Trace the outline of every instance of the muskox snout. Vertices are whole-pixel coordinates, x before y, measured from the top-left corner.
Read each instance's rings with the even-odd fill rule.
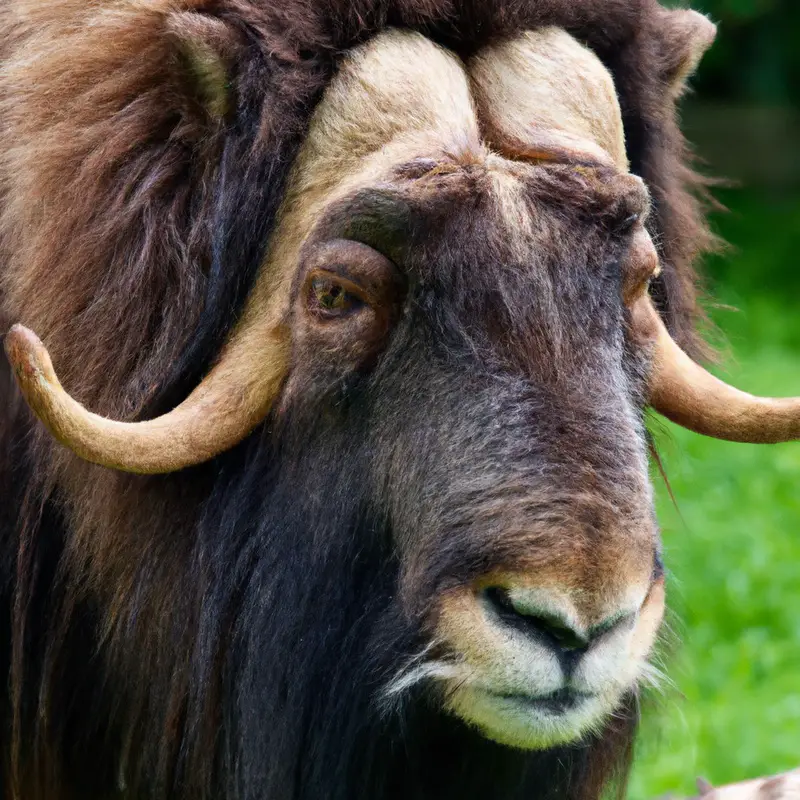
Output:
[[[554,612],[550,604],[543,608],[538,605],[535,596],[530,603],[527,592],[501,587],[489,587],[481,593],[487,614],[493,615],[499,625],[503,625],[551,651],[557,658],[565,674],[570,676],[582,658],[601,638],[609,636],[621,629],[632,628],[635,624],[638,609],[628,611],[624,610],[613,613],[596,625],[586,628],[575,618],[575,614]]]
[[[601,591],[588,603],[585,591],[575,594],[558,585],[540,586],[526,576],[479,582],[453,591],[441,598],[435,638],[447,655],[442,658],[451,668],[441,673],[445,708],[490,738],[507,745],[528,749],[540,749],[576,740],[599,727],[653,670],[646,662],[656,637],[664,610],[664,580],[660,575],[645,584],[630,584],[612,595]]]

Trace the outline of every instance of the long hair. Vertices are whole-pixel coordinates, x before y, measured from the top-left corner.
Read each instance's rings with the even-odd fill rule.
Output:
[[[28,800],[128,789],[136,796],[313,798],[387,796],[402,786],[446,797],[453,787],[482,787],[471,765],[479,758],[510,799],[528,793],[592,797],[628,760],[635,717],[631,710],[594,741],[526,760],[451,724],[394,711],[388,718],[377,716],[368,699],[386,670],[414,652],[418,632],[400,619],[386,629],[374,626],[395,570],[379,514],[357,493],[360,451],[344,442],[332,463],[314,465],[316,481],[342,500],[328,518],[298,504],[290,483],[308,439],[283,447],[269,420],[242,445],[204,466],[157,479],[115,474],[80,462],[43,437],[12,388],[8,367],[0,355],[0,629],[0,668],[12,678],[3,711],[5,781]],[[563,26],[594,49],[614,75],[622,103],[632,168],[651,186],[656,208],[650,223],[661,245],[664,270],[653,290],[673,334],[688,352],[702,355],[693,259],[711,244],[696,195],[701,182],[687,166],[685,147],[674,120],[676,48],[652,0],[516,0],[272,3],[243,0],[94,4],[73,0],[8,0],[0,9],[0,116],[0,322],[23,321],[44,336],[70,393],[103,414],[129,419],[151,416],[183,399],[216,356],[263,259],[291,166],[315,106],[345,51],[389,25],[414,28],[465,55],[494,38],[543,24]],[[223,54],[226,107],[210,103],[193,59],[199,46]],[[432,749],[443,747],[453,784],[421,785]],[[367,524],[376,528],[374,551],[353,551],[352,530]],[[293,625],[269,626],[284,607]],[[317,615],[325,603],[325,625],[303,626]]]

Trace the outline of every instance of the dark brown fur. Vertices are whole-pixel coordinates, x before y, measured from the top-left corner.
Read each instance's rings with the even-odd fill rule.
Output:
[[[0,88],[0,323],[24,322],[46,341],[66,389],[99,413],[130,419],[162,410],[186,394],[212,361],[260,264],[289,168],[313,109],[344,51],[388,25],[414,27],[465,54],[488,40],[542,24],[562,25],[590,44],[613,72],[620,91],[633,169],[647,179],[654,197],[653,229],[660,243],[665,272],[654,289],[673,333],[692,354],[705,352],[696,330],[699,315],[692,262],[711,242],[693,194],[701,182],[690,170],[672,106],[673,43],[663,38],[662,9],[650,0],[453,0],[322,2],[233,0],[182,2],[185,13],[209,16],[226,27],[173,19],[175,4],[163,1],[100,10],[82,0],[5,0],[0,7],[0,46],[4,67]],[[52,444],[27,417],[0,361],[0,485],[9,500],[0,514],[2,552],[0,602],[12,602],[14,652],[0,657],[11,660],[15,771],[29,798],[50,797],[64,777],[48,749],[65,737],[63,677],[76,669],[57,642],[86,640],[102,646],[109,674],[127,674],[117,707],[103,710],[122,749],[141,750],[159,776],[169,775],[180,750],[183,708],[193,685],[192,648],[202,625],[197,597],[174,587],[203,583],[208,563],[197,564],[190,537],[199,504],[215,477],[215,465],[164,478],[141,479],[83,464]],[[186,57],[196,35],[225,53],[233,98],[223,119],[213,115]],[[214,765],[192,762],[197,773],[188,785],[201,788]],[[212,751],[214,737],[213,692],[205,735]],[[29,620],[45,618],[47,629],[30,630]],[[38,586],[59,587],[44,600]],[[83,628],[100,630],[99,644]]]

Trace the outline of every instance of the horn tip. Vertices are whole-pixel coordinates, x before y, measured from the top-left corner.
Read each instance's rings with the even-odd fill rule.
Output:
[[[33,331],[21,324],[14,324],[6,335],[4,344],[6,355],[20,382],[28,384],[39,375],[49,378],[52,371],[52,365],[49,354],[43,343]]]

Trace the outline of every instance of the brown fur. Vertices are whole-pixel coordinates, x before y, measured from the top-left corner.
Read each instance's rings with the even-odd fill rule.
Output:
[[[103,414],[130,420],[186,393],[214,357],[262,259],[287,174],[309,118],[343,51],[389,24],[416,28],[467,55],[488,40],[542,24],[561,25],[588,42],[614,74],[621,97],[632,169],[647,179],[657,204],[651,225],[661,244],[664,273],[655,290],[673,334],[690,353],[702,353],[693,261],[711,242],[692,191],[701,183],[689,168],[672,107],[676,44],[665,35],[662,10],[652,0],[544,0],[532,2],[405,0],[393,2],[269,3],[241,0],[90,4],[82,0],[7,0],[0,7],[0,119],[0,323],[21,322],[35,329],[46,343],[66,388],[78,399]],[[161,740],[141,745],[168,760],[178,746],[177,727],[188,684],[190,648],[198,612],[187,594],[176,596],[175,583],[204,582],[190,559],[189,531],[207,480],[206,471],[153,479],[124,476],[78,462],[35,431],[19,451],[10,452],[12,431],[30,425],[0,369],[0,398],[12,397],[0,414],[0,487],[12,483],[11,469],[27,476],[18,518],[7,525],[17,549],[14,676],[18,702],[23,681],[26,599],[37,578],[35,539],[43,504],[49,497],[70,522],[65,559],[58,569],[69,590],[48,634],[56,640],[70,628],[72,603],[87,597],[99,604],[110,669],[130,673],[123,728],[134,732],[140,719],[161,719]],[[56,655],[43,665],[42,724],[47,740],[48,708],[61,665]],[[230,88],[228,103],[218,101],[219,72],[196,69],[207,62],[208,48],[222,54]],[[45,753],[28,765],[40,783],[29,797],[43,796],[59,779],[45,770]],[[163,696],[147,691],[147,675],[163,669],[168,657],[175,677]],[[141,573],[149,574],[150,595],[133,602]],[[179,19],[176,12],[200,13],[205,21]],[[192,349],[199,330],[209,331],[197,353]],[[214,247],[223,239],[223,258],[215,262]],[[242,218],[253,228],[243,244]]]
[[[0,9],[6,67],[0,87],[0,112],[4,120],[0,150],[0,250],[3,254],[0,319],[22,322],[37,331],[48,347],[67,391],[99,413],[124,419],[136,417],[154,394],[167,392],[176,379],[173,366],[212,297],[207,296],[215,196],[223,147],[233,148],[226,128],[207,113],[175,37],[199,35],[174,19],[174,3],[124,4],[104,9],[75,0],[16,0]],[[330,11],[305,6],[269,7],[239,1],[212,7],[198,0],[182,7],[214,15],[231,30],[224,55],[239,54],[231,70],[231,90],[239,105],[255,102],[257,123],[240,157],[266,163],[278,189],[292,145],[304,131],[308,115],[341,50],[388,22],[441,32],[443,40],[472,48],[485,38],[543,22],[562,25],[587,38],[614,73],[621,96],[633,169],[647,178],[656,202],[653,223],[665,269],[653,289],[675,337],[691,355],[704,351],[696,332],[698,312],[692,261],[711,242],[689,190],[697,182],[685,164],[684,144],[675,124],[670,89],[679,42],[663,39],[663,10],[647,0],[588,3],[466,3],[457,7],[430,2],[402,3],[381,8],[349,3]],[[79,504],[91,518],[99,507],[117,509],[138,483],[74,463],[71,477],[88,501]],[[42,469],[60,454],[42,441]],[[92,540],[106,559],[117,545],[102,545],[93,526]],[[203,42],[220,40],[219,23]],[[248,50],[229,44],[241,38],[251,42]],[[126,552],[119,557],[126,570],[134,561]]]
[[[211,187],[218,178],[223,132],[207,114],[178,51],[175,35],[197,36],[170,16],[174,3],[129,4],[102,11],[81,2],[44,2],[8,2],[0,13],[8,56],[0,96],[4,125],[2,180],[3,316],[33,327],[46,343],[69,391],[103,413],[129,418],[142,408],[191,334],[202,307],[209,253]],[[213,9],[227,24],[248,30],[258,51],[281,57],[273,79],[261,85],[260,121],[252,159],[282,153],[281,140],[302,134],[309,109],[333,65],[335,52],[377,28],[382,19],[443,28],[447,39],[456,36],[472,43],[470,28],[483,18],[485,35],[548,21],[585,33],[615,74],[629,125],[628,138],[635,165],[655,190],[666,271],[661,295],[676,339],[691,353],[699,352],[691,261],[709,242],[696,206],[683,188],[695,182],[686,168],[681,137],[675,126],[664,73],[674,71],[673,41],[661,41],[661,11],[649,2],[504,4],[452,9],[431,2],[376,9],[347,4],[348,11],[327,14],[293,7],[275,11],[241,1]],[[242,50],[234,69],[233,92],[244,100],[262,55]],[[453,11],[460,23],[454,32],[442,23]],[[300,58],[300,52],[320,52],[314,60]],[[188,6],[205,12],[203,1]]]

